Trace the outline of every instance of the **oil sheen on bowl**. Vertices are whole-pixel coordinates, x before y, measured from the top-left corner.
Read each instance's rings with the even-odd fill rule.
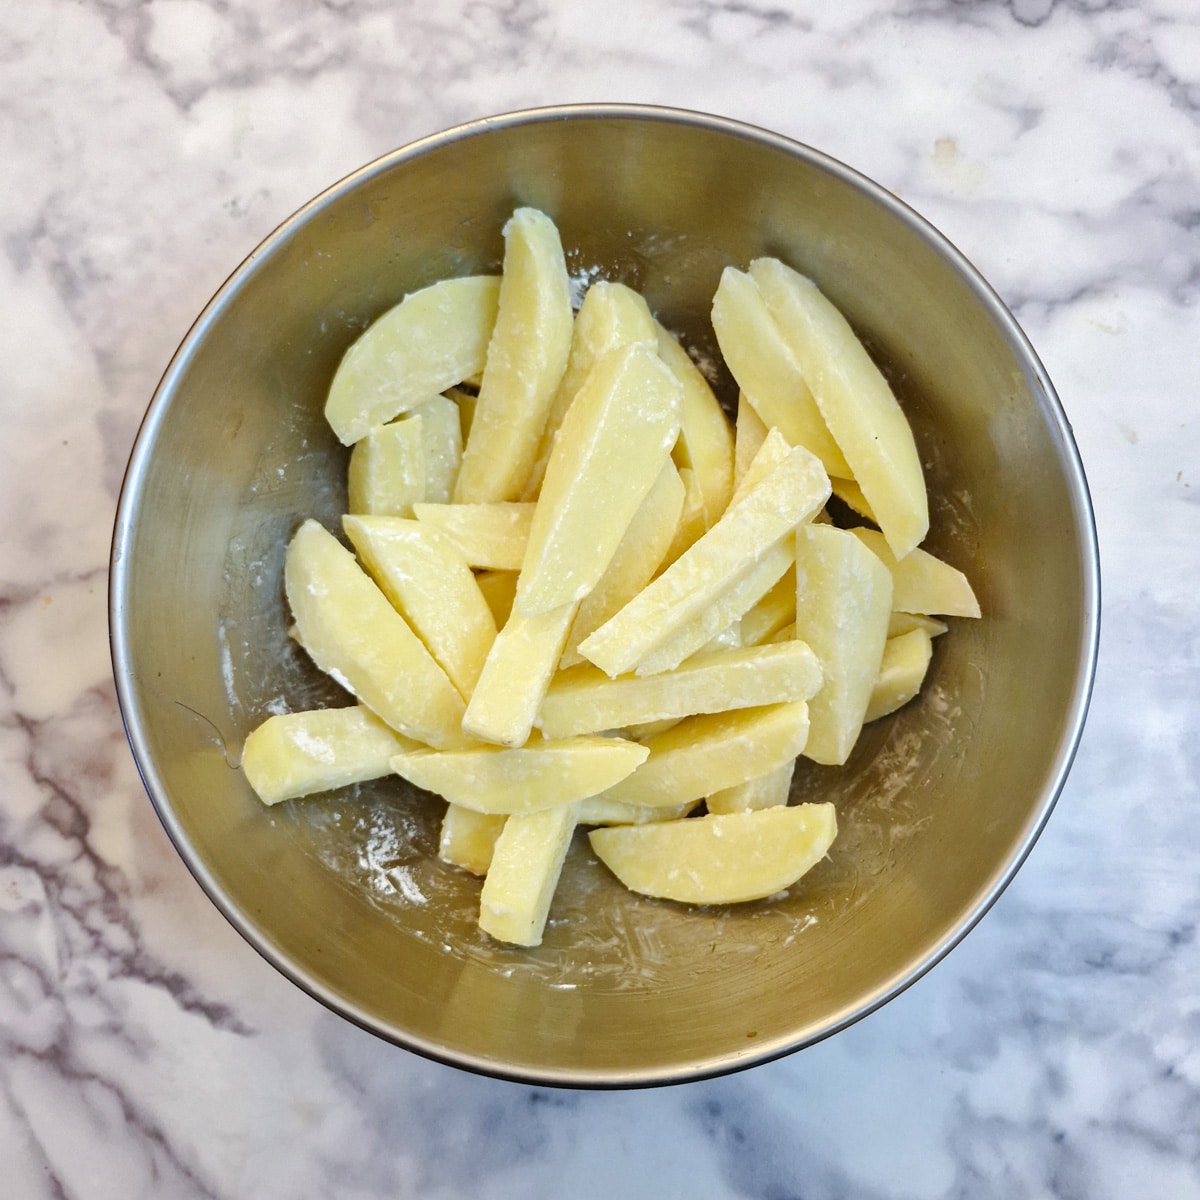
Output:
[[[471,123],[385,156],[332,187],[280,227],[243,263],[197,320],[163,377],[132,454],[117,519],[111,573],[111,641],[120,702],[146,787],[175,846],[208,895],[267,960],[328,1007],[386,1039],[449,1063],[506,1077],[560,1085],[621,1086],[679,1081],[732,1070],[801,1048],[864,1016],[918,978],[970,929],[1013,876],[1049,815],[1067,773],[1085,716],[1098,639],[1099,565],[1087,487],[1067,422],[1042,367],[1011,315],[965,259],[922,219],[882,189],[821,153],[760,130],[692,112],[605,105],[537,110]],[[346,452],[323,422],[323,399],[340,358],[359,332],[410,291],[449,276],[499,269],[504,221],[517,205],[539,206],[557,220],[573,274],[626,281],[702,356],[718,359],[708,313],[721,269],[773,254],[812,277],[847,316],[891,381],[917,436],[932,502],[929,547],[968,572],[986,614],[939,639],[923,695],[893,717],[869,727],[845,768],[799,766],[794,797],[836,801],[841,831],[831,855],[785,896],[740,907],[699,911],[630,895],[575,843],[541,948],[532,951],[496,945],[476,928],[479,882],[435,859],[439,804],[394,779],[265,809],[237,769],[244,736],[271,712],[347,702],[290,640],[281,580],[285,544],[303,517],[315,516],[334,529],[344,507]]]

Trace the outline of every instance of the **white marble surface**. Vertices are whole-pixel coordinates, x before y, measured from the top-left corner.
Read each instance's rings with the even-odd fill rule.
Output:
[[[0,503],[0,1194],[11,1197],[301,1197],[627,1195],[781,1198],[1200,1197],[1200,598],[1200,12],[1192,0],[852,0],[836,5],[737,0],[392,4],[378,0],[30,0],[0,9],[0,296],[0,410],[5,434]],[[117,487],[138,422],[173,347],[221,280],[274,225],[326,185],[385,150],[463,119],[534,104],[600,99],[672,103],[746,119],[823,148],[900,193],[969,254],[1018,314],[1060,390],[1092,481],[1105,571],[1105,621],[1094,705],[1077,763],[1057,811],[1023,871],[981,926],[935,971],[871,1019],[800,1055],[726,1079],[643,1093],[560,1093],[476,1078],[388,1047],[324,1011],[260,960],[207,901],[165,839],[136,775],[116,709],[106,642],[106,564]]]

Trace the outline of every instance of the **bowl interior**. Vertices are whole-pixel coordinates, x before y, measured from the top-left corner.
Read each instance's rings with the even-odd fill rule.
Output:
[[[472,1068],[547,1082],[616,1084],[696,1077],[775,1055],[834,1031],[895,993],[962,936],[1015,870],[1054,802],[1082,723],[1096,636],[1096,560],[1086,488],[1062,413],[1022,336],[986,287],[945,243],[889,196],[819,154],[728,122],[651,110],[551,111],[480,123],[394,154],[338,185],[283,226],[241,268],[200,318],[163,380],[132,457],[113,547],[113,656],[130,737],[156,808],[188,865],[234,924],[280,969],[342,1014],[403,1045]],[[291,643],[281,580],[285,543],[307,515],[339,528],[347,454],[323,423],[323,398],[340,356],[365,326],[409,291],[446,276],[499,269],[504,221],[517,204],[538,205],[556,218],[573,272],[625,281],[643,292],[661,320],[716,362],[708,311],[722,267],[772,253],[813,277],[844,311],[888,374],[912,421],[930,484],[933,548],[969,572],[987,616],[939,638],[922,698],[867,732],[846,768],[798,767],[796,794],[837,801],[842,832],[831,856],[786,896],[726,911],[689,910],[628,895],[575,841],[542,948],[516,951],[492,943],[475,928],[479,883],[433,857],[441,805],[395,779],[265,810],[236,769],[244,735],[271,712],[348,701]]]

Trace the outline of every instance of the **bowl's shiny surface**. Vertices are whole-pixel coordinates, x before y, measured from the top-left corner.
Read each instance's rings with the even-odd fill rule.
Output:
[[[180,854],[227,917],[277,968],[344,1016],[406,1047],[470,1068],[547,1083],[617,1085],[686,1079],[747,1065],[809,1043],[864,1015],[918,977],[971,927],[1015,872],[1047,817],[1066,775],[1086,710],[1098,633],[1098,564],[1087,488],[1065,417],[1026,339],[983,281],[947,243],[890,195],[818,153],[732,122],[664,110],[592,105],[519,114],[469,125],[387,156],[334,187],[277,230],[235,274],[197,321],[160,384],[131,459],[114,538],[111,609],[114,668],[131,741],[151,797]],[[662,320],[712,355],[708,308],[722,267],[773,253],[813,277],[845,312],[890,376],[915,428],[931,493],[931,547],[970,573],[986,614],[939,639],[923,697],[868,731],[845,769],[799,767],[796,794],[836,798],[842,832],[832,854],[791,895],[729,911],[691,911],[627,894],[575,845],[542,948],[527,952],[494,945],[474,927],[479,883],[433,858],[440,806],[391,781],[264,810],[236,768],[242,738],[271,711],[346,701],[290,643],[280,578],[286,539],[305,515],[335,523],[343,505],[345,453],[323,423],[322,400],[342,352],[367,324],[407,292],[445,276],[499,267],[502,222],[518,203],[540,206],[557,219],[572,269],[622,280],[642,290]]]

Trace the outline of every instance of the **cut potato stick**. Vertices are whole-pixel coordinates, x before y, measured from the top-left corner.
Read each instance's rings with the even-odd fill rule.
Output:
[[[519,500],[533,466],[551,403],[567,365],[573,319],[569,283],[559,233],[550,218],[532,208],[519,208],[504,226],[505,254],[497,315],[454,497],[460,504]]]
[[[796,638],[808,643],[819,659],[824,675],[823,687],[810,703],[811,731],[803,754],[818,763],[844,764],[860,733],[871,694],[879,674],[891,606],[892,580],[886,569],[852,534],[828,525],[812,525],[796,532],[796,573],[797,579]]]
[[[421,436],[423,451],[425,486],[423,501],[437,503],[449,503],[461,464],[463,444],[461,415],[459,407],[452,399],[436,394],[413,410],[413,416],[421,418]]]
[[[511,747],[520,746],[528,739],[537,713],[563,650],[570,626],[578,609],[578,604],[569,604],[534,617],[525,617],[516,605],[494,641],[462,722],[462,732],[482,740]]]
[[[810,280],[775,259],[759,259],[752,263],[750,271],[773,319],[792,350],[827,425],[850,467],[830,474],[857,481],[894,554],[902,559],[924,539],[929,527],[928,505],[923,474],[912,430],[889,385],[841,313]]]
[[[636,673],[640,676],[648,676],[674,669],[704,647],[715,644],[724,636],[736,643],[740,638],[740,619],[785,577],[794,562],[794,541],[789,533],[776,544],[765,549],[753,565],[715,598],[710,604],[664,642],[653,649],[637,664]]]
[[[827,854],[837,832],[836,814],[832,803],[778,807],[664,823],[593,830],[588,836],[593,851],[628,888],[642,894],[693,904],[720,904],[744,902],[772,896],[792,886]]]
[[[796,641],[786,644],[722,651],[693,658],[674,671],[645,678],[629,677],[611,679],[589,663],[559,674],[547,692],[535,721],[545,737],[553,739],[704,713],[712,713],[808,699],[821,687],[821,670],[814,654],[804,643]]]
[[[863,723],[871,722],[896,711],[915,697],[923,684],[931,660],[932,642],[930,634],[925,629],[918,628],[889,639],[885,644],[879,675],[872,692]]]
[[[793,545],[793,560],[788,569],[776,584],[750,609],[740,619],[738,631],[738,643],[743,646],[756,646],[768,642],[774,634],[789,624],[794,624],[796,611],[796,588]]]
[[[496,940],[524,946],[535,946],[541,943],[549,910],[576,824],[576,805],[561,805],[538,812],[508,817],[496,843],[491,864],[481,892],[479,926]]]
[[[390,760],[395,754],[418,748],[418,744],[396,733],[361,705],[344,708],[308,711],[271,716],[247,737],[240,765],[248,782],[262,801],[268,805],[377,778],[390,772]]]
[[[350,458],[347,475],[347,506],[350,514],[380,514],[404,517],[412,516],[412,505],[425,499],[426,485],[423,423],[420,414],[413,414],[401,420],[376,428],[354,445]]]
[[[658,354],[682,386],[680,435],[673,454],[677,466],[692,469],[702,497],[706,529],[711,527],[728,506],[733,488],[734,442],[729,423],[707,381],[688,353],[668,330],[656,323]]]
[[[893,578],[893,607],[898,611],[911,614],[932,614],[973,618],[981,617],[980,607],[969,582],[962,572],[923,550],[915,549],[899,561],[892,553],[882,534],[874,530],[857,528],[849,530],[887,567]]]
[[[829,480],[818,460],[802,448],[795,448],[769,475],[732,505],[710,530],[608,622],[581,643],[580,652],[611,676],[628,672],[706,608],[788,532],[820,510],[829,494]]]
[[[436,751],[419,748],[392,757],[390,769],[415,785],[445,798],[450,803],[482,812],[506,815],[532,812],[598,795],[630,774],[648,757],[649,749],[635,742],[611,737],[574,737],[551,741],[537,741],[521,747],[475,746],[449,751]]]
[[[918,628],[923,629],[932,637],[936,637],[948,631],[948,626],[943,622],[926,615],[902,612],[894,609],[889,619],[888,630],[888,638],[894,638]]]
[[[864,518],[877,524],[874,514],[860,486],[852,480],[833,477],[831,483],[833,494],[855,513]]]
[[[461,695],[421,641],[372,580],[359,567],[352,554],[315,520],[304,521],[288,547],[285,563],[285,588],[301,642],[315,663],[395,730],[429,745],[440,747],[460,743],[464,704]]]
[[[702,488],[694,470],[684,467],[677,470],[684,489],[684,497],[676,528],[663,560],[666,565],[672,564],[706,532],[706,515]]]
[[[747,779],[767,774],[795,758],[803,748],[809,732],[807,702],[798,701],[786,704],[686,718],[667,731],[648,740],[650,757],[631,775],[604,793],[604,798],[652,807],[688,803]]]
[[[490,867],[496,842],[505,824],[506,816],[482,812],[449,803],[440,828],[438,858],[478,876],[486,876]]]
[[[712,303],[712,324],[725,361],[748,402],[754,406],[766,427],[779,429],[790,445],[804,446],[821,459],[829,474],[848,478],[851,472],[841,448],[837,444],[814,397],[803,365],[771,315],[756,279],[730,266],[724,270]]]
[[[339,439],[348,446],[436,393],[440,393],[482,368],[497,315],[501,281],[496,276],[477,276],[443,281],[411,294],[373,323],[350,347],[336,372],[325,407],[326,418]]]
[[[640,505],[655,484],[679,435],[682,387],[653,351],[638,342],[611,352],[598,361],[580,389],[559,430],[531,524],[527,548],[517,588],[517,604],[525,615],[534,616],[586,597],[602,577]],[[619,478],[620,488],[610,486]]]
[[[578,651],[579,644],[627,603],[651,580],[665,558],[678,524],[684,501],[684,486],[672,462],[666,461],[657,479],[635,514],[601,578],[581,603],[572,627],[559,666],[564,669],[585,661]]]
[[[413,509],[416,519],[431,526],[452,542],[471,568],[518,571],[523,561],[534,510],[533,503],[502,502],[491,504],[414,504]]]
[[[789,799],[790,789],[795,767],[795,759],[773,771],[710,794],[706,800],[707,812],[714,814],[754,811],[765,808],[787,805]]]
[[[657,333],[654,321],[646,302],[639,294],[623,284],[598,281],[588,288],[574,322],[567,366],[551,404],[534,467],[527,482],[524,495],[528,499],[537,498],[557,433],[575,396],[596,363],[609,352],[627,345],[640,342],[650,347],[657,346]]]
[[[633,825],[681,819],[693,811],[700,801],[692,801],[681,805],[653,807],[639,806],[597,796],[580,801],[577,810],[577,824],[590,826]]]
[[[470,568],[451,542],[426,524],[400,518],[346,516],[342,523],[364,566],[399,613],[406,619],[466,701],[471,695],[497,632],[496,622]]]

